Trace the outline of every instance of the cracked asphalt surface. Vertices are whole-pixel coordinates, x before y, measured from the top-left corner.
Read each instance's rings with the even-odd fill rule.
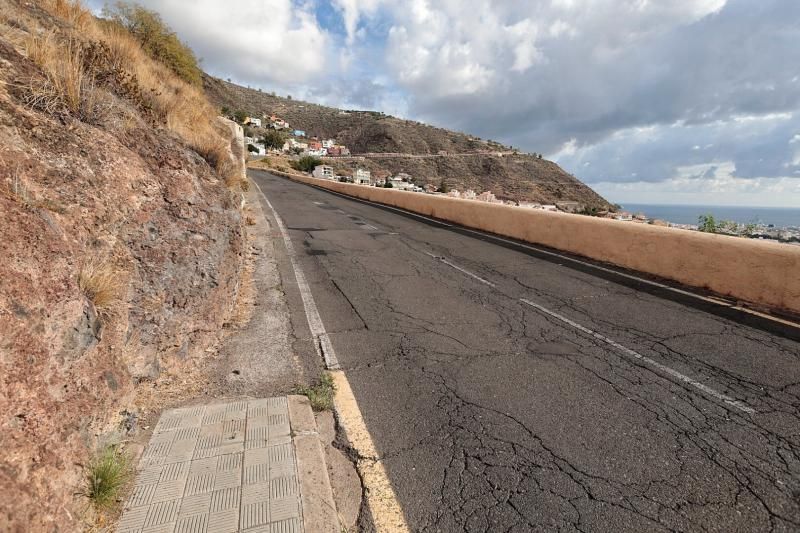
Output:
[[[526,252],[260,172],[250,172],[286,224],[341,365],[345,372],[412,531],[721,531],[800,531],[800,345],[795,334],[784,334],[648,292]],[[749,414],[630,356],[603,341],[520,301],[523,297],[756,411]],[[303,313],[295,297],[292,312]],[[368,515],[361,526],[370,529]]]

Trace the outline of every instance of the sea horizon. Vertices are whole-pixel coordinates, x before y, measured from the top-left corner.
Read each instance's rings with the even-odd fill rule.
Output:
[[[743,224],[753,223],[781,227],[800,227],[800,207],[735,206],[727,205],[686,204],[621,203],[623,210],[635,213],[642,213],[650,218],[663,220],[677,224],[697,224],[699,217],[703,215],[711,215],[719,221],[728,220]]]

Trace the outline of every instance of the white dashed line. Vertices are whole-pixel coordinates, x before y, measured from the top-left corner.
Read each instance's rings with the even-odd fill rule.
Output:
[[[443,257],[437,256],[428,252],[424,252],[429,256],[461,272],[466,275],[475,279],[480,282],[493,288],[497,287],[495,284],[465,269],[449,261]]]
[[[696,380],[622,345],[603,335],[581,325],[562,315],[526,299],[519,299],[524,303],[585,333],[612,346],[625,355],[642,362],[678,380],[688,384],[708,395],[722,402],[749,414],[754,414],[756,410],[733,398],[717,391],[701,383]]]

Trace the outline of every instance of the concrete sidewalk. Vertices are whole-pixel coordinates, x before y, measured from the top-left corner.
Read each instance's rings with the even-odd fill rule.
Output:
[[[322,446],[320,442],[314,417],[307,399],[301,395],[263,399],[235,401],[174,409],[163,413],[140,460],[135,488],[125,507],[117,532],[221,533],[226,532],[312,533],[340,531]]]

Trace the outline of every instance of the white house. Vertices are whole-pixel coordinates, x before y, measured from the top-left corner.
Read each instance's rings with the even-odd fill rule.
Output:
[[[334,172],[332,166],[322,165],[317,165],[312,173],[313,177],[321,179],[334,180]]]
[[[357,169],[353,175],[353,183],[358,184],[366,185],[370,185],[371,179],[371,172],[367,170],[361,169]]]
[[[261,119],[257,118],[250,117],[247,119],[247,123],[253,126],[261,128],[260,127],[262,126],[262,122]]]
[[[327,154],[327,150],[323,148],[319,149],[308,149],[305,154],[311,156],[316,157],[325,157]]]
[[[335,146],[335,140],[332,139],[322,140],[322,147],[326,149],[327,149],[331,148]]]
[[[392,188],[400,190],[415,190],[415,187],[413,183],[411,183],[411,177],[407,174],[402,173],[390,178]]]

